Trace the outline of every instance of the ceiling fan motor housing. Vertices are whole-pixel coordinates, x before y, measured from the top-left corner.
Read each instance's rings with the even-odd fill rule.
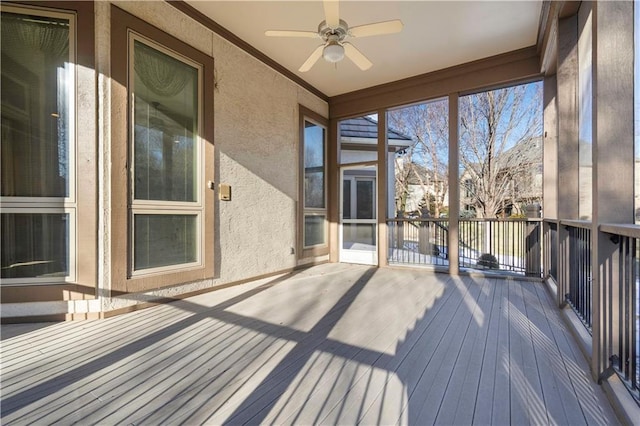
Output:
[[[332,28],[327,25],[326,21],[321,22],[318,27],[318,33],[325,42],[329,42],[334,40],[338,42],[342,42],[348,34],[348,24],[344,20],[340,19],[339,22],[339,26],[335,28]]]

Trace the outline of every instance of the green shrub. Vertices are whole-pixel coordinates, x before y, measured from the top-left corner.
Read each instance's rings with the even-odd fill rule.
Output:
[[[480,266],[491,269],[499,269],[499,263],[496,257],[491,254],[487,253],[483,253],[479,258],[477,262],[477,266]]]

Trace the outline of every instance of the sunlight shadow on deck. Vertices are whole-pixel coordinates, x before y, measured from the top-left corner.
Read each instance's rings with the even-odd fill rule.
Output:
[[[609,416],[596,406],[600,400],[581,362],[577,362],[564,333],[540,286],[495,278],[454,277],[417,270],[399,271],[343,265],[324,265],[298,273],[202,295],[107,320],[60,324],[44,329],[3,341],[2,423],[163,423],[390,424],[451,424],[496,423],[515,414],[536,423],[571,423],[576,418],[564,414],[571,409],[580,413],[581,423],[603,423]],[[535,385],[534,377],[559,377],[557,383],[543,380]],[[513,353],[516,342],[521,349]]]

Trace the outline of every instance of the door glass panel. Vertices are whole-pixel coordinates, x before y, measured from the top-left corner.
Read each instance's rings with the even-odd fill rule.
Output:
[[[343,180],[343,198],[342,202],[343,206],[343,219],[351,219],[351,180]]]
[[[134,269],[139,270],[188,263],[197,262],[197,215],[151,215],[137,214],[134,219],[135,237]]]
[[[2,50],[1,72],[2,114],[1,167],[2,172],[1,195],[21,197],[69,197],[69,191],[70,105],[70,93],[73,83],[73,65],[70,61],[69,44],[70,27],[67,19],[18,14],[3,12],[1,20]]]
[[[134,125],[134,153],[135,199],[188,202],[197,202],[197,149],[196,144],[198,133],[198,69],[135,40],[134,45]]]
[[[358,180],[357,179],[356,184],[357,195],[356,193],[356,211],[357,219],[375,219],[374,208],[375,203],[374,194],[373,181],[365,180],[366,181]]]
[[[12,278],[63,277],[68,275],[69,269],[69,236],[70,214],[63,214],[2,213],[1,218],[2,242],[1,265],[1,278]]]
[[[353,250],[376,251],[376,224],[359,224],[349,223],[351,224],[342,223],[343,235],[343,249]]]

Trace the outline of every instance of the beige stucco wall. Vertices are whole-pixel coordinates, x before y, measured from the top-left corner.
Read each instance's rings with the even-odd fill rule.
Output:
[[[112,2],[124,10],[146,21],[214,58],[218,86],[214,96],[215,150],[215,182],[230,184],[232,188],[232,200],[227,202],[216,201],[215,279],[122,298],[103,298],[103,310],[115,309],[158,296],[169,296],[215,286],[295,267],[297,256],[291,253],[291,248],[296,246],[296,204],[298,196],[298,104],[303,105],[325,117],[329,115],[327,103],[220,37],[166,3],[157,1],[125,2]],[[100,67],[103,74],[108,74],[109,48],[110,2],[99,2],[96,6],[97,57],[102,61]],[[101,222],[105,228],[102,246],[103,288],[109,289],[109,239],[108,235],[109,171],[107,165],[103,170],[102,183],[104,208]],[[101,135],[106,158],[109,151],[109,133],[105,127]],[[108,101],[100,106],[105,123],[109,123]]]

